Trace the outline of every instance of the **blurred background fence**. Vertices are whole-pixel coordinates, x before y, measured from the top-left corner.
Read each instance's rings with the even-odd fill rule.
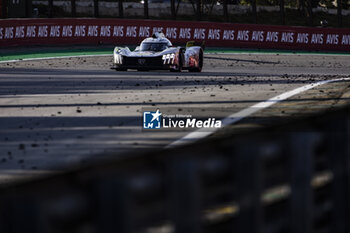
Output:
[[[1,18],[34,17],[97,17],[130,18],[188,20],[198,20],[215,21],[237,23],[261,23],[266,24],[289,25],[315,26],[350,27],[350,19],[349,0],[127,0],[21,0],[0,0],[1,14]]]
[[[197,233],[202,232],[279,233],[341,233],[350,232],[348,221],[350,216],[349,182],[350,150],[350,108],[344,110],[256,132],[206,140],[195,144],[180,148],[156,151],[122,158],[117,161],[110,161],[78,170],[22,184],[0,188],[0,232],[9,233],[25,233],[114,232],[165,232]]]

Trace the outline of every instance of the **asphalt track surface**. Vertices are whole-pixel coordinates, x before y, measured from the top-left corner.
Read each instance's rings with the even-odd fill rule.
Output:
[[[134,71],[118,72],[110,69],[112,56],[104,56],[11,62],[0,63],[0,181],[5,182],[16,178],[74,167],[107,155],[113,157],[128,156],[131,152],[164,147],[188,134],[188,131],[156,131],[146,132],[142,130],[142,113],[143,109],[170,109],[181,114],[185,110],[193,109],[198,112],[206,112],[207,116],[219,119],[273,97],[302,86],[319,81],[343,78],[350,78],[350,56],[346,55],[264,54],[206,54],[203,73],[172,73],[165,71],[138,72]],[[236,132],[279,122],[307,114],[311,114],[347,104],[349,100],[349,81],[341,81],[320,86],[294,96],[273,106],[257,112],[252,116],[220,131],[216,134],[225,134],[227,129]]]

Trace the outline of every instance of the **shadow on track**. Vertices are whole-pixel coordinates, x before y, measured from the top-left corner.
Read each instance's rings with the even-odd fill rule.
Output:
[[[249,77],[262,77],[266,76],[271,77],[280,77],[285,75],[257,72],[245,72],[223,71],[203,71],[198,73],[185,71],[181,72],[173,72],[161,70],[159,71],[138,71],[134,70],[122,71],[116,71],[109,68],[111,67],[106,67],[106,70],[94,70],[62,69],[55,68],[51,69],[33,68],[0,68],[0,73],[2,77],[7,75],[5,74],[18,75],[44,76],[58,75],[56,76],[67,76],[72,77],[76,76],[93,75],[110,75],[112,74],[118,77],[121,76],[151,77],[165,76],[172,77],[198,77],[202,76],[209,77],[216,77],[220,76],[227,77],[240,77],[244,76]],[[291,76],[299,76],[297,75],[288,75]]]
[[[253,100],[240,100],[218,101],[185,101],[163,102],[122,102],[124,103],[115,102],[99,103],[101,102],[93,103],[83,103],[61,104],[14,104],[0,105],[0,108],[40,108],[63,107],[92,107],[96,106],[97,107],[120,106],[156,106],[163,105],[170,106],[175,105],[173,106],[192,105],[197,106],[201,105],[214,104],[216,105],[221,104],[240,104],[244,103],[253,104],[258,103],[264,101],[268,102],[267,100],[259,99]],[[283,101],[286,102],[295,103],[308,101],[312,102],[331,101],[336,101],[340,98],[303,98],[301,99],[288,99]],[[350,98],[341,98],[341,100],[350,101]]]
[[[280,62],[273,62],[267,61],[255,60],[239,59],[223,57],[216,57],[206,56],[203,58],[208,59],[217,60],[228,61],[241,62],[245,62],[257,64],[280,64]]]

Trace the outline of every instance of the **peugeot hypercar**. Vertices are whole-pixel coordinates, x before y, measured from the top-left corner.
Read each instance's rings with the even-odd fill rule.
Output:
[[[113,55],[113,68],[119,71],[125,71],[128,69],[137,69],[138,71],[159,70],[168,70],[176,72],[180,72],[183,70],[188,70],[191,72],[201,72],[203,64],[203,52],[204,46],[194,46],[194,42],[188,42],[185,47],[173,47],[171,42],[166,38],[165,38],[163,33],[155,33],[152,37],[144,39],[141,43],[133,52],[127,47],[115,47]]]

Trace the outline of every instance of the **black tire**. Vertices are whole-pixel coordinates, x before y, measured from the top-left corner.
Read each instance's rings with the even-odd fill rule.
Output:
[[[144,68],[140,68],[136,70],[139,71],[146,71],[146,72],[150,70],[145,68]]]
[[[125,68],[116,68],[116,71],[127,71],[127,69]]]

